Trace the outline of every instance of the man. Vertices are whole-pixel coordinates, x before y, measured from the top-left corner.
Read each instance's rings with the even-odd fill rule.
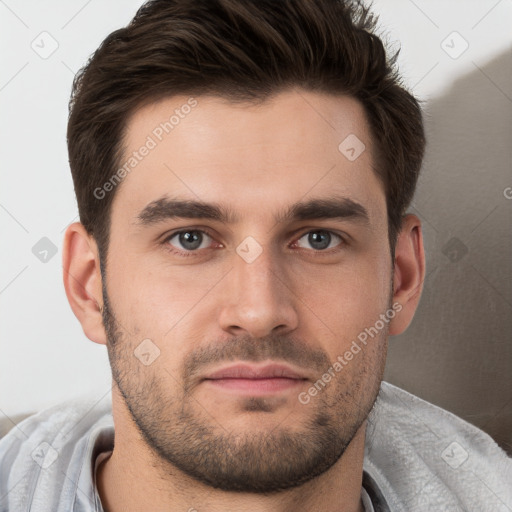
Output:
[[[418,103],[401,85],[374,31],[375,21],[364,7],[339,0],[254,1],[212,0],[205,2],[158,0],[143,5],[129,26],[110,34],[75,80],[68,130],[68,149],[81,220],[67,228],[63,253],[64,283],[69,302],[89,339],[107,346],[113,377],[112,410],[73,403],[41,412],[13,429],[0,443],[1,510],[146,511],[385,511],[512,510],[511,462],[490,437],[455,416],[382,381],[388,336],[402,333],[411,322],[421,294],[425,264],[420,220],[405,213],[414,192],[426,142]]]

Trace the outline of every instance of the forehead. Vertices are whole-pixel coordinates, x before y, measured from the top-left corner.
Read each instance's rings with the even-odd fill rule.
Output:
[[[365,204],[371,217],[385,215],[385,198],[383,185],[375,174],[372,143],[363,108],[354,98],[294,90],[281,93],[261,104],[234,103],[222,98],[210,96],[175,96],[141,108],[129,118],[124,136],[123,183],[116,192],[114,209],[122,209],[125,214],[138,212],[149,203],[165,195],[226,204],[233,210],[259,216],[300,199],[338,194]]]

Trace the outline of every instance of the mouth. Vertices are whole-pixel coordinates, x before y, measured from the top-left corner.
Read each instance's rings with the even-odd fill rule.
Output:
[[[239,364],[217,370],[206,376],[202,381],[221,390],[238,394],[253,396],[260,396],[278,393],[292,390],[304,384],[308,379],[306,376],[286,365],[278,364],[267,364],[263,366],[250,365],[246,364]]]

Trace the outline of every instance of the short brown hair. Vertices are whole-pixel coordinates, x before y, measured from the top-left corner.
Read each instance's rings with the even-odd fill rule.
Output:
[[[364,106],[377,156],[376,172],[382,181],[386,192],[389,238],[392,255],[403,216],[413,196],[425,148],[425,137],[420,106],[417,101],[402,85],[394,65],[397,54],[388,59],[381,39],[374,34],[377,18],[358,0],[152,0],[142,5],[129,25],[110,34],[75,77],[71,98],[67,137],[70,164],[81,222],[98,244],[101,257],[107,254],[110,225],[110,209],[116,189],[98,200],[93,192],[115,174],[123,156],[123,140],[128,117],[139,107],[165,97],[181,94],[189,95],[212,94],[233,101],[261,102],[279,91],[297,86],[306,90],[353,96]]]

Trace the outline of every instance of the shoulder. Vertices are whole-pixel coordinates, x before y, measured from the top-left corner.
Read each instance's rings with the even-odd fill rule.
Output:
[[[27,418],[14,427],[0,441],[0,509],[14,511],[27,509],[28,505],[42,500],[48,503],[59,503],[60,494],[64,492],[67,484],[76,486],[76,479],[90,452],[98,436],[110,431],[113,438],[113,424],[110,399],[99,402],[82,399],[69,401],[44,410]],[[30,510],[41,510],[36,506]]]
[[[374,478],[397,510],[498,510],[512,508],[512,461],[491,437],[476,427],[447,411],[384,381],[377,400],[368,420],[365,461],[365,468]]]

